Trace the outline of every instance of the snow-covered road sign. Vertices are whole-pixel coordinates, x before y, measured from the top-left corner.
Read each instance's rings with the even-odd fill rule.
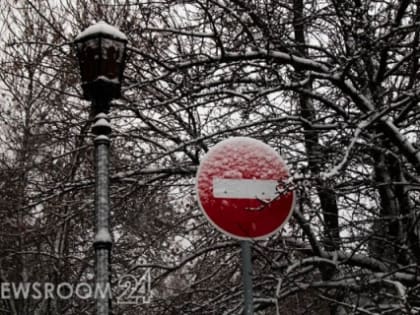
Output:
[[[274,149],[260,141],[246,137],[235,137],[223,141],[214,146],[203,159],[197,172],[196,185],[197,194],[199,203],[204,213],[212,224],[222,232],[239,239],[259,239],[264,238],[278,231],[289,218],[293,210],[295,192],[285,189],[284,183],[289,176],[287,166],[281,157]]]

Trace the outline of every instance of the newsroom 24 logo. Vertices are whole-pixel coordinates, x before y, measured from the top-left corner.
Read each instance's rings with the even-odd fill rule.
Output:
[[[150,268],[147,268],[141,277],[136,276],[128,274],[123,276],[119,278],[117,286],[120,292],[119,293],[116,300],[117,304],[149,304],[152,298],[151,285],[151,273]]]

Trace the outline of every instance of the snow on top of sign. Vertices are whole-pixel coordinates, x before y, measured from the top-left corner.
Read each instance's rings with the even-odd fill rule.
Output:
[[[90,26],[78,35],[75,39],[75,40],[79,40],[85,37],[87,37],[91,35],[96,33],[109,35],[110,36],[116,38],[116,39],[127,40],[127,39],[126,35],[113,26],[110,25],[104,21],[100,21],[100,22]]]
[[[262,174],[262,176],[266,175],[270,176],[274,171],[273,169],[266,167],[274,161],[279,159],[282,160],[281,156],[270,146],[258,140],[247,137],[233,137],[220,142],[210,149],[201,162],[204,163],[210,168],[217,168],[224,169],[224,177],[229,178],[242,178],[243,176],[240,170],[227,168],[226,166],[231,164],[233,159],[237,158],[238,154],[240,155],[242,162],[247,164],[242,166],[241,169],[249,170],[249,168],[256,169],[260,172],[264,170],[266,174]],[[211,166],[209,160],[217,152],[223,151],[223,148],[229,148],[231,154],[221,155],[216,159],[212,159]],[[288,171],[285,166],[285,177]]]
[[[270,146],[258,140],[247,137],[233,137],[220,142],[211,148],[201,161],[199,170],[202,174],[198,188],[201,190],[202,197],[209,198],[208,193],[211,191],[199,188],[203,187],[213,186],[213,178],[217,173],[217,177],[229,179],[271,179],[280,180],[288,178],[288,170],[285,163],[279,167],[282,160],[281,156]]]
[[[234,178],[238,179],[243,178],[243,176],[242,172],[241,172],[237,170],[228,170],[224,172],[223,175],[224,178]]]
[[[250,149],[254,148],[255,151],[256,147],[259,150],[250,153],[254,154],[258,154],[260,156],[272,156],[273,152],[277,155],[274,149],[260,141],[252,138],[244,137],[232,137],[220,142],[210,149],[209,153],[212,151],[218,150],[222,147],[228,147],[232,150],[242,151],[246,151],[242,149]]]
[[[237,137],[233,137],[226,139],[223,141],[218,143],[215,147],[220,144],[231,145],[247,145],[252,146],[264,144],[261,141],[253,138],[243,136],[239,136]],[[267,148],[271,149],[272,148],[267,145]]]

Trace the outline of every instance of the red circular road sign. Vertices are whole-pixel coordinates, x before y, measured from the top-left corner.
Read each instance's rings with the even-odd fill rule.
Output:
[[[278,231],[285,223],[292,213],[295,197],[295,192],[285,189],[284,182],[289,176],[287,166],[281,157],[274,149],[262,142],[248,137],[235,137],[223,141],[214,146],[203,159],[198,169],[196,181],[196,188],[199,204],[209,221],[218,229],[224,233],[239,239],[259,239],[264,238]]]

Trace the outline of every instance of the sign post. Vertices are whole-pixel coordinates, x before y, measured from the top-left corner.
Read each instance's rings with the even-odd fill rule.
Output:
[[[241,248],[241,254],[243,274],[244,296],[244,315],[253,315],[253,307],[252,284],[252,265],[251,246],[250,241],[246,240],[240,240]]]
[[[208,220],[218,229],[222,232],[241,241],[241,251],[245,299],[244,310],[245,315],[253,315],[252,292],[252,269],[250,240],[263,239],[279,231],[291,216],[295,200],[295,193],[287,188],[285,183],[289,176],[287,166],[281,157],[274,149],[260,141],[246,137],[234,137],[218,143],[204,157],[197,171],[196,188],[199,204]]]

